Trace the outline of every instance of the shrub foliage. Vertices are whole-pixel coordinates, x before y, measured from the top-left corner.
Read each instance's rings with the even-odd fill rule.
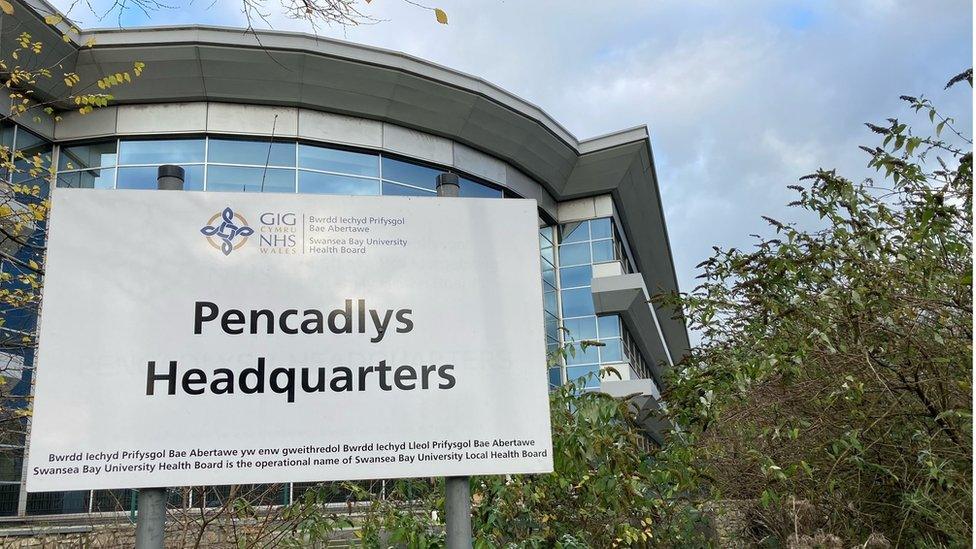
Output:
[[[972,538],[972,141],[924,97],[904,96],[909,116],[933,127],[919,134],[898,118],[867,126],[882,143],[863,148],[879,178],[856,183],[826,169],[802,178],[794,205],[822,220],[815,231],[767,218],[776,236],[759,239],[752,250],[718,250],[701,265],[701,285],[679,299],[690,328],[702,334],[703,342],[676,370],[666,400],[675,423],[683,428],[672,439],[669,447],[690,453],[690,464],[716,497],[759,498],[770,515],[800,499],[823,515],[819,527],[852,543],[863,542],[873,532],[898,545],[970,546]],[[771,524],[757,536],[785,541],[794,524]],[[949,83],[968,81],[972,87],[971,69]]]

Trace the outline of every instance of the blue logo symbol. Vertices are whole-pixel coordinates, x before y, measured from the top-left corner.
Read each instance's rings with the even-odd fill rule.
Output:
[[[220,250],[225,256],[244,245],[247,241],[248,237],[254,234],[253,229],[249,227],[246,219],[241,215],[233,211],[229,206],[222,211],[213,215],[204,227],[200,231],[212,246]]]

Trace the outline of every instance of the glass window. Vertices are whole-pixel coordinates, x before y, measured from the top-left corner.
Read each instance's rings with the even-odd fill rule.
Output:
[[[240,192],[276,192],[295,193],[295,170],[275,168],[251,167],[208,166],[207,191]]]
[[[559,257],[560,265],[566,265],[564,266],[587,264],[591,263],[590,250],[590,244],[587,242],[572,244],[566,244],[559,246]]]
[[[118,172],[117,189],[136,189],[153,190],[157,189],[158,166],[147,166],[145,167],[119,167]],[[203,190],[203,165],[184,166],[185,175],[184,190]]]
[[[591,238],[594,240],[605,238],[611,238],[612,234],[612,226],[610,218],[603,218],[599,219],[595,219],[590,221]]]
[[[544,294],[544,310],[546,311],[555,312],[557,309],[556,303],[557,303],[556,293],[553,291],[545,291]]]
[[[562,384],[561,369],[562,368],[557,367],[553,368],[549,368],[549,381],[550,387],[557,387]]]
[[[583,222],[579,222],[569,223],[562,226],[562,243],[580,242],[582,241],[589,240],[589,223],[585,221]]]
[[[435,193],[419,189],[396,184],[383,181],[382,188],[382,195],[399,196],[413,196],[432,197],[437,195]]]
[[[541,257],[545,260],[549,267],[553,266],[555,261],[553,251],[553,249],[550,245],[541,249],[540,252]],[[386,185],[386,183],[383,184]]]
[[[595,364],[599,363],[598,347],[594,345],[587,346],[584,350],[579,343],[575,343],[575,357],[573,352],[567,352],[566,360],[568,365],[590,364]]]
[[[484,198],[503,198],[503,191],[495,189],[467,179],[461,178],[459,180],[459,197]]]
[[[250,165],[295,166],[295,142],[277,142],[254,140],[217,139],[211,138],[207,147],[208,161],[218,163],[241,164]]]
[[[6,147],[9,152],[13,147],[14,134],[15,130],[15,125],[5,121],[0,124],[0,146]]]
[[[33,161],[21,160],[14,161],[15,170],[10,179],[15,183],[25,183],[30,182],[31,185],[39,185],[44,189],[49,180],[50,174],[49,169],[51,165],[51,153],[41,154],[41,167],[36,167]],[[32,158],[32,156],[27,157]]]
[[[114,166],[116,162],[116,141],[75,146],[62,146],[59,155],[59,170],[65,170],[81,169],[92,167],[107,167]]]
[[[120,142],[119,164],[178,164],[204,162],[204,139],[172,139],[170,140],[154,140],[124,141]]]
[[[592,268],[589,264],[575,267],[565,267],[560,269],[560,283],[563,288],[568,288],[584,286],[590,286],[592,279]]]
[[[17,129],[15,148],[22,152],[25,156],[30,157],[37,153],[49,153],[52,149],[52,144],[41,137],[26,130],[21,126]]]
[[[601,363],[616,362],[623,362],[623,355],[620,338],[613,338],[615,339],[603,340],[604,346],[600,347],[600,351]]]
[[[567,378],[571,381],[575,381],[586,376],[585,387],[588,388],[598,388],[600,385],[600,381],[599,374],[600,368],[597,364],[592,366],[572,367],[567,369]]]
[[[545,283],[551,288],[555,289],[556,285],[556,281],[555,270],[547,262],[543,262],[542,276]]]
[[[379,177],[379,157],[375,154],[362,153],[303,144],[299,144],[299,167],[346,174]]]
[[[545,332],[547,337],[558,341],[559,333],[558,321],[550,317],[545,320]]]
[[[564,318],[593,315],[594,309],[591,289],[587,287],[582,288],[565,290],[562,291],[562,306]]]
[[[431,168],[394,159],[384,156],[382,159],[382,171],[383,179],[416,186],[434,191],[436,190],[436,177],[445,170]]]
[[[111,167],[110,168],[86,170],[81,171],[62,173],[58,175],[57,182],[58,187],[79,188],[114,189],[115,168]]]
[[[553,226],[546,226],[539,229],[540,236],[545,242],[540,241],[540,245],[551,245],[553,241]]]
[[[602,316],[598,317],[599,337],[603,338],[612,337],[620,337],[620,332],[619,317],[616,315],[611,315],[607,316]]]
[[[612,240],[592,241],[592,252],[593,254],[592,259],[593,263],[607,262],[615,260]]]
[[[350,195],[380,195],[380,180],[310,172],[299,170],[299,176],[298,189],[300,193]]]
[[[563,324],[568,331],[566,335],[567,340],[571,338],[578,341],[595,339],[598,337],[596,319],[594,316],[579,318],[565,320]]]
[[[23,452],[23,448],[3,448],[0,452],[0,481],[7,482],[19,482],[22,472]]]

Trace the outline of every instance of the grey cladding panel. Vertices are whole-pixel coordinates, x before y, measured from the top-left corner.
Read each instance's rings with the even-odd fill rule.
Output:
[[[395,120],[401,119],[418,128],[423,128],[436,133],[455,134],[462,128],[471,111],[475,98],[469,94],[459,94],[431,81],[410,75],[402,75],[395,88],[389,116]]]
[[[677,290],[668,240],[664,228],[664,221],[661,206],[654,186],[645,183],[651,172],[645,174],[642,160],[636,156],[629,171],[619,184],[615,192],[618,210],[627,230],[627,236],[651,297],[663,293],[673,292]],[[655,306],[664,336],[673,358],[677,361],[686,353],[690,345],[683,321],[674,319],[674,311]]]
[[[302,80],[308,85],[332,88],[338,90],[365,94],[379,97],[392,98],[400,73],[389,69],[379,68],[312,54],[306,54],[304,75]]]

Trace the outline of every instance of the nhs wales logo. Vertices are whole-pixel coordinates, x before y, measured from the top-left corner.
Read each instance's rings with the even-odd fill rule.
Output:
[[[204,235],[211,246],[220,250],[225,256],[242,247],[247,241],[249,236],[254,235],[254,230],[248,226],[247,220],[240,214],[233,211],[229,206],[222,211],[214,214],[200,231]]]

